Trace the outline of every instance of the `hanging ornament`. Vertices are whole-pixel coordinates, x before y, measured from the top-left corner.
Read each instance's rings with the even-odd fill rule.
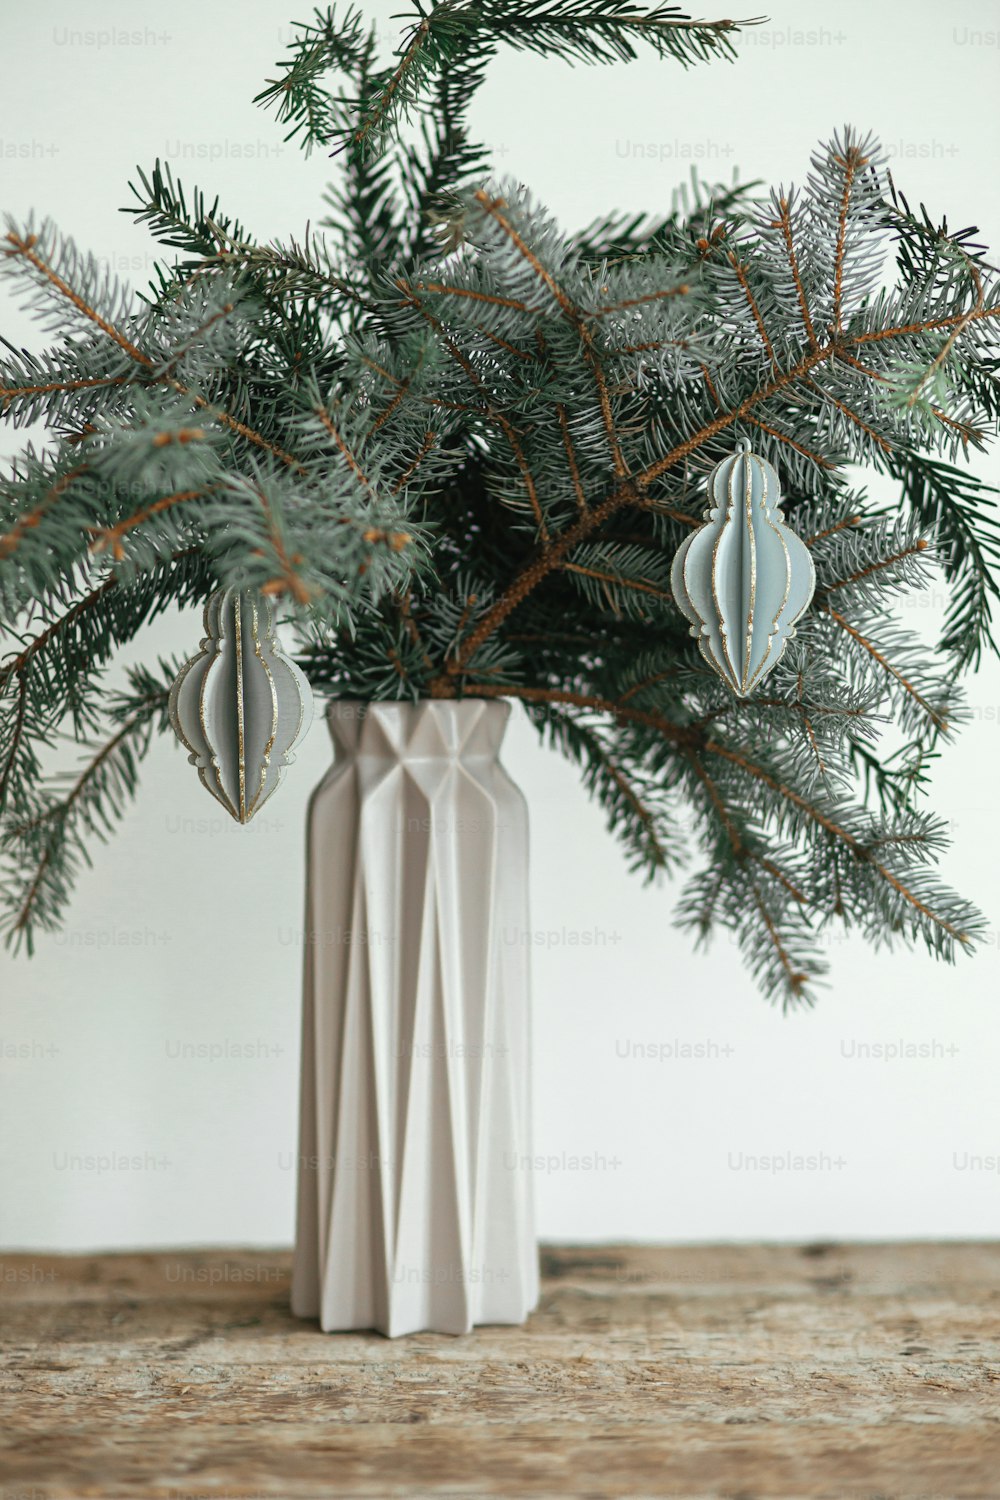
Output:
[[[200,653],[184,665],[171,690],[168,709],[171,725],[186,748],[203,784],[239,823],[247,823],[274,792],[312,720],[312,694],[307,678],[282,650],[276,638],[270,604],[260,593],[231,588],[214,592],[205,608],[205,633]]]
[[[702,655],[739,697],[747,697],[777,663],[815,589],[815,570],[808,547],[781,519],[779,478],[773,466],[751,452],[748,441],[742,439],[735,454],[716,465],[709,478],[707,492],[711,503],[705,523],[684,540],[675,557],[671,573],[672,592],[680,610],[690,622]]]

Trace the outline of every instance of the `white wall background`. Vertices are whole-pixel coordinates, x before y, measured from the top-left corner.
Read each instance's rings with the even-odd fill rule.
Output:
[[[505,759],[533,806],[537,1150],[560,1163],[537,1175],[540,1228],[547,1238],[785,1238],[995,1235],[1000,1229],[1000,1175],[977,1162],[1000,1155],[997,1075],[1000,924],[1000,671],[992,661],[969,687],[975,719],[935,773],[934,800],[955,831],[944,872],[987,911],[991,938],[978,957],[948,969],[921,955],[876,956],[849,939],[833,944],[833,982],[815,1010],[784,1018],[759,997],[724,938],[706,958],[670,927],[674,888],[645,889],[632,879],[572,772],[516,720]],[[140,800],[79,887],[65,930],[28,961],[0,953],[0,1243],[11,1248],[289,1242],[293,1216],[303,815],[307,796],[329,761],[326,734],[319,725],[270,811],[245,831],[219,818],[178,748],[164,740],[150,753]],[[877,130],[897,159],[897,180],[908,196],[998,242],[997,7],[983,0],[899,5],[780,0],[770,22],[744,39],[740,63],[684,71],[666,62],[588,71],[503,56],[477,108],[477,124],[503,169],[525,179],[568,226],[611,206],[657,209],[696,160],[707,174],[802,181],[813,144],[847,121]],[[306,162],[250,100],[284,48],[295,0],[138,5],[128,0],[44,0],[4,11],[0,108],[0,208],[44,212],[138,286],[147,280],[153,242],[117,211],[133,168],[165,156],[184,181],[214,192],[262,238],[301,230],[333,168],[323,155]],[[193,649],[201,627],[193,613],[163,620],[138,643],[141,657]],[[817,1155],[814,1170],[747,1171],[743,1157]],[[36,331],[3,294],[0,327],[11,340],[38,344]],[[69,1157],[136,1157],[130,1170],[72,1167]],[[934,590],[913,600],[914,620],[938,614]],[[897,1049],[887,1060],[863,1059],[857,1050],[878,1042]],[[596,1154],[594,1170],[572,1170],[570,1157]],[[395,0],[368,7],[388,23]]]

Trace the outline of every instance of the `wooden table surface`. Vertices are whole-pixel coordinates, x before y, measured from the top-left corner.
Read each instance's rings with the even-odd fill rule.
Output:
[[[290,1314],[287,1252],[207,1251],[79,1256],[7,1255],[0,1258],[0,1500],[51,1500],[87,1496],[220,1500],[341,1496],[556,1497],[864,1497],[869,1500],[946,1500],[1000,1497],[1000,1244],[781,1247],[547,1247],[542,1302],[526,1328],[483,1328],[466,1337],[325,1335]]]

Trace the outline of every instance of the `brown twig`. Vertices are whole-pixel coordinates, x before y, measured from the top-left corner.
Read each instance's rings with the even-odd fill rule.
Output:
[[[571,477],[578,506],[581,515],[587,514],[589,508],[582,484],[574,450],[566,411],[563,403],[557,403],[556,408]]]
[[[795,969],[781,939],[780,934],[774,921],[767,909],[760,893],[755,884],[751,883],[754,895],[755,903],[762,918],[780,962],[787,975],[790,990],[796,995],[800,995],[809,976]]]
[[[878,663],[887,672],[895,678],[909,695],[923,708],[938,729],[945,732],[948,727],[947,721],[929,704],[898,669],[894,667],[872,642],[829,605],[820,604],[820,607]]]
[[[838,162],[844,169],[844,186],[839,214],[837,239],[835,248],[833,314],[834,330],[838,333],[843,332],[842,312],[843,277],[846,252],[847,222],[854,179],[857,171],[865,166],[869,159],[861,155],[859,148],[850,146],[844,158],[837,158]]]
[[[11,231],[5,238],[14,248],[3,253],[9,256],[22,255],[85,317],[96,325],[135,362],[148,371],[155,370],[154,361],[92,307],[33,251],[38,236],[30,236],[24,241]],[[193,401],[194,405],[231,430],[290,465],[305,473],[305,467],[295,457],[225,411],[199,395],[193,395],[188,388],[164,371],[151,375],[152,383],[161,383]]]
[[[521,475],[532,511],[542,539],[547,542],[548,533],[533,474],[528,464],[516,430],[504,413],[487,401],[482,412],[499,426],[507,439]],[[486,387],[475,368],[445,331],[441,322],[422,302],[411,285],[401,278],[395,283],[410,303],[439,335],[445,347],[476,388],[486,393]]]
[[[969,323],[1000,317],[1000,304],[976,311],[905,325],[900,325],[890,329],[868,331],[853,335],[847,342],[853,346],[916,334],[932,332],[961,325],[960,333]]]
[[[11,230],[6,236],[6,240],[14,248],[4,252],[6,256],[20,255],[26,260],[66,298],[86,318],[94,323],[133,360],[147,368],[152,368],[154,362],[139,349],[122,333],[94,309],[49,266],[34,251],[39,237],[31,234],[24,240]]]
[[[64,474],[57,479],[45,497],[31,510],[18,518],[12,528],[0,538],[0,557],[6,557],[13,553],[25,533],[38,525],[41,518],[59,498],[76,478],[86,471],[87,465],[80,465]]]
[[[800,905],[810,905],[809,898],[784,873],[778,866],[765,856],[754,854],[753,859],[785,888]]]
[[[937,419],[957,433],[964,444],[981,436],[980,430],[967,423],[951,417],[936,405],[931,404],[930,409]],[[881,384],[890,384],[889,377],[885,374],[875,370],[841,348],[836,357],[867,377]]]
[[[828,594],[883,570],[911,555],[915,555],[928,549],[929,543],[921,538],[916,543],[853,573],[846,578],[827,585],[823,589],[823,594]]]
[[[772,223],[772,227],[781,229],[798,300],[804,328],[810,345],[814,349],[819,347],[801,277],[792,234],[789,201],[783,196],[779,201],[780,218]]]
[[[541,309],[531,307],[519,299],[501,296],[474,289],[458,287],[438,282],[427,282],[422,280],[415,283],[415,290],[434,294],[468,299],[497,307],[536,315],[540,313]]]
[[[746,273],[746,267],[732,250],[727,250],[729,263],[736,275],[755,322],[764,347],[773,369],[777,371],[777,362],[772,344],[756,299],[753,294]]]
[[[118,577],[110,577],[70,608],[66,614],[58,618],[39,635],[32,639],[20,654],[0,668],[0,686],[4,687],[14,673],[23,674],[33,657],[46,647],[55,636],[74,622],[78,617],[97,605],[110,590],[118,585]]]
[[[0,399],[6,407],[10,400],[21,397],[96,388],[108,386],[119,386],[128,382],[124,376],[115,377],[95,377],[61,381],[55,381],[42,384],[8,388],[0,385]]]
[[[686,751],[686,757],[705,789],[730,842],[733,854],[738,860],[742,860],[746,852],[743,840],[734,823],[716,784],[705,768],[700,757],[692,747]]]
[[[301,560],[297,555],[289,557],[282,538],[275,524],[272,509],[263,490],[257,489],[256,492],[264,514],[269,536],[281,569],[281,577],[269,580],[263,584],[261,591],[267,595],[279,595],[288,591],[299,604],[308,604],[312,596],[311,591],[303,582],[296,571],[295,564]]]
[[[397,596],[396,600],[404,626],[412,642],[421,655],[424,666],[429,671],[433,671],[433,663],[424,645],[418,628],[412,615],[410,590],[407,590],[403,595]]]
[[[799,809],[827,832],[841,840],[860,858],[870,863],[878,872],[909,904],[960,943],[969,944],[968,935],[958,931],[953,925],[937,915],[882,864],[871,858],[859,840],[797,793],[748,758],[715,742],[708,741],[703,748],[709,753],[717,755],[736,765],[748,775],[768,786]]]
[[[803,456],[808,458],[819,467],[828,470],[833,470],[837,467],[833,462],[818,454],[784,433],[759,418],[748,415],[746,419],[749,423],[771,435]]]
[[[747,414],[753,407],[801,377],[822,360],[830,357],[834,348],[831,344],[804,357],[792,369],[751,393],[732,411],[721,414],[648,467],[643,473],[615,488],[605,499],[551,541],[551,545],[529,562],[512,582],[466,641],[459,659],[449,665],[449,673],[460,671],[473,654],[548,574],[560,565],[571,549],[625,505],[643,500],[642,490],[670,468],[683,461],[707,441]],[[447,694],[446,682],[440,678],[432,687],[432,695]]]
[[[206,495],[208,490],[187,490],[163,497],[111,527],[90,529],[94,537],[89,549],[93,554],[105,551],[110,547],[115,561],[121,561],[125,555],[121,539],[128,532],[158,514],[175,506]]]
[[[873,858],[868,850],[857,838],[800,794],[743,754],[713,740],[704,738],[695,727],[675,724],[659,715],[625,707],[621,702],[567,690],[523,687],[507,684],[494,686],[474,684],[465,689],[465,697],[513,697],[535,702],[564,703],[609,714],[619,719],[640,723],[655,729],[689,757],[692,751],[716,756],[734,765],[750,777],[766,785],[832,836],[844,843],[856,857],[870,864],[909,904],[960,943],[968,944],[968,937],[935,913],[885,866]]]
[[[628,310],[651,302],[669,299],[689,294],[691,289],[689,284],[683,283],[675,287],[663,289],[636,297],[625,299],[617,303],[607,304],[595,309],[591,312],[582,315],[593,318],[599,318],[615,312]]]
[[[623,479],[627,477],[629,471],[623,454],[614,420],[603,366],[594,344],[593,334],[585,318],[569,296],[527,244],[504,212],[506,201],[502,198],[494,198],[480,189],[476,194],[476,200],[487,214],[495,221],[536,275],[548,289],[564,315],[578,331],[582,342],[584,356],[590,366],[597,390],[599,404],[616,474]]]
[[[315,413],[345,459],[349,467],[366,491],[371,492],[371,485],[357,458],[338,430],[328,412],[324,406],[315,407]]]
[[[560,565],[562,571],[575,573],[598,581],[651,595],[672,604],[673,596],[670,592],[643,581],[629,579],[600,570],[564,562]]]
[[[956,340],[975,315],[982,312],[985,300],[982,279],[976,266],[969,256],[959,250],[967,265],[976,295],[975,303],[966,316],[958,322],[949,334],[938,354],[925,371],[908,397],[907,404],[912,407],[917,402],[921,390],[945,361]]]
[[[410,44],[389,79],[377,105],[372,107],[356,129],[351,134],[350,139],[355,146],[362,145],[388,111],[393,97],[431,30],[431,20],[426,16],[415,29]]]
[[[395,482],[390,492],[393,497],[398,495],[416,472],[428,454],[433,449],[437,435],[434,431],[427,431],[422,443],[413,459]]]
[[[827,528],[805,539],[805,544],[810,547],[821,540],[837,533],[843,529],[861,524],[862,517],[859,513],[842,520]]]
[[[822,396],[835,406],[855,425],[880,447],[883,452],[888,454],[892,452],[892,445],[878,433],[844,402],[819,386],[811,379],[806,382]]]

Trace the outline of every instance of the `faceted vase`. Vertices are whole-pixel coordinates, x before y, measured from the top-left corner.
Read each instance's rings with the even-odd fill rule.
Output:
[[[529,973],[526,804],[497,758],[510,707],[497,701],[422,701],[416,704],[334,702],[327,713],[336,753],[333,767],[312,797],[309,815],[298,1208],[291,1306],[298,1316],[318,1319],[324,1331],[374,1328],[390,1336],[423,1330],[463,1334],[479,1323],[521,1323],[537,1302],[538,1276],[530,1170]]]

